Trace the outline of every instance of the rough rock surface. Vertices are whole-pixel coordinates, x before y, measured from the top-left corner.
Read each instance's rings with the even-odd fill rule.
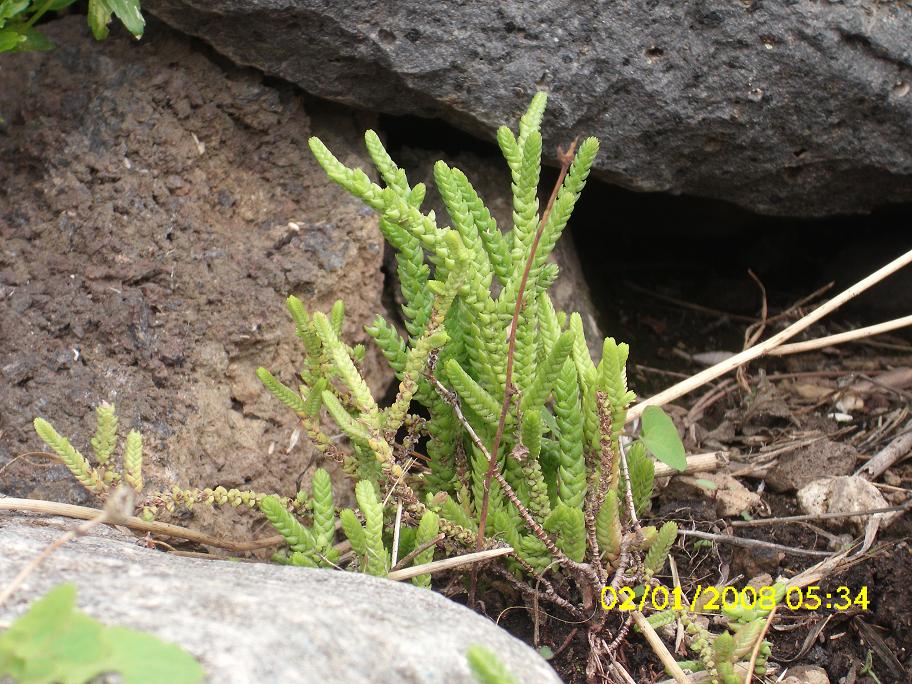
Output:
[[[336,106],[302,99],[295,89],[264,84],[261,74],[212,62],[184,38],[161,26],[139,43],[120,36],[98,44],[90,39],[82,17],[70,17],[45,27],[60,48],[50,53],[4,55],[0,79],[0,279],[0,489],[9,494],[80,503],[83,494],[65,468],[34,457],[9,461],[41,447],[30,421],[43,415],[86,453],[94,427],[92,407],[104,399],[117,403],[123,428],[140,427],[145,434],[152,486],[173,484],[234,487],[294,493],[298,477],[307,480],[314,464],[306,437],[294,444],[295,417],[262,389],[253,371],[263,364],[290,382],[301,353],[283,302],[288,294],[300,295],[310,307],[327,310],[338,296],[348,304],[347,334],[352,342],[366,339],[361,327],[381,311],[383,242],[372,213],[327,180],[305,146],[308,135],[319,134],[350,164],[367,157],[357,141],[373,119]],[[200,511],[193,527],[211,521],[210,529],[238,532],[239,520]],[[384,391],[391,377],[376,356],[369,357],[366,373],[375,390]]]
[[[405,684],[475,684],[464,655],[468,646],[479,643],[495,651],[520,682],[531,684],[559,684],[559,679],[547,663],[530,648],[479,615],[431,591],[359,574],[271,565],[182,558],[136,546],[129,537],[115,531],[99,529],[59,549],[0,610],[0,620],[7,623],[26,610],[28,604],[61,582],[77,583],[79,608],[102,622],[143,630],[180,645],[199,659],[211,682],[246,684],[250,682],[298,682],[302,684],[356,684],[398,682]],[[23,566],[49,544],[75,525],[76,521],[5,514],[0,519],[0,586],[4,586]]]
[[[467,130],[492,138],[497,126],[515,118],[538,87],[553,94],[544,129],[548,153],[577,134],[597,134],[604,142],[597,166],[603,178],[640,190],[691,194],[723,199],[766,214],[819,215],[863,211],[886,202],[912,200],[912,50],[912,15],[905,3],[854,0],[850,2],[787,2],[699,0],[677,3],[584,3],[567,0],[489,3],[298,0],[147,0],[142,7],[184,31],[201,37],[229,58],[286,79],[319,96],[386,113],[441,117]]]
[[[811,482],[798,491],[797,498],[804,513],[815,515],[830,513],[851,513],[888,508],[889,504],[877,488],[863,477],[857,476],[836,476],[817,479]],[[902,513],[880,513],[870,516],[861,516],[842,519],[827,520],[822,524],[837,528],[849,525],[863,532],[870,521],[880,522],[881,527],[885,527],[897,519]]]

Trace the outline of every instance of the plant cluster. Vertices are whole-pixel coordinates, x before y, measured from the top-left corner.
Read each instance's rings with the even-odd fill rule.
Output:
[[[271,392],[299,415],[313,442],[356,478],[390,490],[416,520],[428,510],[439,512],[443,531],[455,541],[471,548],[479,537],[493,537],[512,546],[520,563],[531,573],[541,572],[561,557],[579,565],[588,559],[600,566],[621,552],[621,462],[626,457],[635,505],[644,508],[652,489],[652,462],[645,453],[651,444],[656,454],[679,465],[684,453],[671,422],[658,409],[648,413],[647,439],[636,442],[622,455],[621,435],[633,396],[626,384],[627,345],[607,338],[599,364],[591,359],[579,315],[556,311],[547,292],[559,272],[548,257],[569,220],[599,146],[594,137],[583,141],[545,218],[539,211],[538,190],[542,149],[540,126],[546,99],[541,92],[521,119],[517,136],[504,126],[497,136],[513,176],[513,229],[502,232],[465,175],[439,161],[434,169],[435,180],[454,227],[439,228],[434,213],[420,211],[427,190],[421,183],[412,187],[371,130],[366,135],[366,146],[386,187],[373,183],[364,171],[344,167],[316,137],[310,140],[312,152],[331,178],[379,213],[381,232],[396,250],[406,341],[391,322],[379,317],[367,328],[401,382],[395,402],[380,409],[358,369],[364,350],[350,347],[340,339],[341,314],[308,313],[294,296],[287,303],[306,354],[297,389],[286,386],[262,367],[257,374]],[[322,408],[351,441],[352,453],[342,454],[322,431]],[[427,469],[414,468],[410,445],[425,443]],[[509,397],[503,412],[501,397]]]
[[[434,178],[452,225],[441,228],[433,211],[423,212],[426,186],[410,183],[372,130],[364,138],[382,186],[361,170],[346,167],[315,137],[309,148],[329,177],[378,213],[380,229],[396,252],[404,333],[380,315],[366,328],[399,379],[398,391],[390,406],[378,406],[360,371],[366,349],[342,340],[344,305],[338,301],[329,313],[311,312],[293,295],[286,302],[305,355],[295,383],[287,385],[263,367],[256,373],[270,393],[295,412],[314,446],[353,478],[358,509],[337,513],[347,543],[335,544],[336,510],[328,473],[318,470],[310,491],[286,497],[222,489],[173,489],[144,497],[143,515],[201,503],[259,508],[288,543],[276,560],[307,567],[340,567],[385,576],[399,557],[423,566],[439,548],[448,555],[507,546],[511,553],[488,570],[514,584],[524,596],[549,601],[586,628],[590,653],[586,675],[595,680],[632,626],[629,618],[618,626],[597,606],[602,586],[628,586],[643,591],[655,585],[678,530],[672,521],[657,529],[639,524],[653,493],[654,457],[680,470],[687,462],[673,422],[656,406],[644,410],[639,436],[625,434],[628,410],[635,397],[626,384],[627,345],[607,337],[597,363],[591,356],[579,314],[557,311],[548,293],[559,269],[549,258],[583,190],[599,144],[594,137],[583,141],[574,155],[567,154],[557,188],[542,212],[539,199],[545,93],[538,93],[514,132],[503,126],[496,136],[512,176],[512,228],[501,229],[466,176],[443,162],[435,164]],[[729,683],[732,666],[757,639],[763,616],[730,616],[730,629],[714,637],[686,611],[651,616],[657,624],[670,619],[684,620],[701,669],[711,670],[715,681]],[[107,466],[113,448],[112,409],[100,407],[95,468],[45,422],[36,419],[36,429],[86,487],[99,494],[119,478],[142,485],[128,441],[123,475]],[[328,420],[348,437],[344,446],[328,437]],[[430,574],[413,578],[420,586],[430,586]]]
[[[53,49],[55,44],[35,28],[38,21],[49,11],[60,11],[74,4],[77,0],[0,0],[0,52],[44,51]],[[145,23],[140,11],[140,0],[88,0],[88,23],[95,38],[101,40],[107,37],[112,16],[116,16],[135,37],[140,37],[143,33]]]

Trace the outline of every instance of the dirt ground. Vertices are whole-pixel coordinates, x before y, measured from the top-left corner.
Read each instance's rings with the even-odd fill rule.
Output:
[[[796,489],[821,476],[853,473],[871,454],[909,429],[909,398],[884,388],[866,395],[852,422],[839,424],[825,416],[841,398],[832,391],[825,401],[807,399],[809,383],[835,387],[838,378],[850,379],[860,372],[871,377],[894,377],[895,361],[909,361],[910,356],[883,356],[873,349],[851,355],[862,370],[837,372],[834,360],[816,359],[818,371],[806,371],[797,391],[794,376],[764,383],[757,372],[750,377],[752,394],[720,382],[724,395],[706,387],[702,399],[717,397],[703,413],[700,394],[671,408],[679,424],[689,424],[688,453],[722,450],[729,461],[722,469],[658,483],[658,493],[643,524],[675,520],[680,528],[733,536],[791,548],[792,552],[767,547],[747,548],[696,539],[679,540],[672,550],[685,595],[692,596],[697,584],[740,587],[756,578],[769,585],[776,577],[791,578],[823,559],[801,555],[805,551],[829,554],[856,538],[860,531],[845,520],[829,523],[816,521],[751,526],[752,522],[804,513],[796,499]],[[857,604],[844,611],[823,605],[817,610],[780,610],[768,634],[776,668],[759,681],[774,682],[786,667],[811,664],[826,669],[831,682],[907,683],[912,672],[912,606],[909,589],[912,578],[912,517],[907,513],[879,534],[872,548],[819,581],[819,595],[839,596],[839,587],[847,587],[853,599],[864,589],[870,601],[867,611]],[[555,620],[541,619],[538,644],[559,653],[551,662],[567,683],[585,682],[584,667],[588,646],[580,633],[571,638],[572,623],[557,615]],[[484,612],[528,641],[534,641],[529,605],[498,585],[488,594]],[[652,652],[634,636],[618,655],[637,682],[654,682],[667,679]],[[892,467],[879,481],[887,507],[909,502],[912,462]],[[794,374],[781,362],[761,364],[771,377]],[[869,653],[875,678],[862,672]],[[899,418],[897,426],[876,437],[877,430]],[[667,566],[661,579],[667,586],[673,582]],[[678,657],[690,657],[685,649]]]
[[[727,463],[719,469],[658,482],[657,493],[644,525],[674,520],[680,528],[757,540],[762,546],[747,549],[725,543],[680,538],[672,551],[685,594],[692,596],[696,586],[741,586],[758,577],[767,585],[778,577],[791,578],[859,537],[861,531],[846,520],[795,522],[751,526],[766,519],[802,514],[795,491],[820,477],[852,474],[876,452],[910,430],[912,355],[858,345],[831,353],[815,353],[754,364],[747,392],[732,379],[722,379],[667,408],[684,433],[688,453],[724,452]],[[761,681],[774,682],[785,667],[810,664],[825,668],[832,682],[906,683],[912,672],[912,516],[907,513],[879,532],[873,547],[818,582],[820,595],[838,596],[839,587],[847,587],[854,598],[864,589],[871,602],[866,611],[858,604],[845,611],[823,605],[817,610],[781,610],[767,635],[773,645],[771,661],[779,666]],[[567,682],[585,682],[582,668],[589,647],[580,634],[567,643],[571,626],[559,619],[542,621],[539,643],[560,654],[551,662]],[[515,596],[493,593],[485,612],[532,642],[527,607]],[[908,458],[876,480],[886,506],[899,506],[909,501],[912,465]],[[666,679],[654,655],[635,638],[620,656],[638,683]],[[633,386],[656,382],[653,368],[633,367]],[[830,416],[851,401],[852,419],[838,422]],[[668,309],[646,306],[657,321],[668,316]],[[676,374],[661,373],[660,385],[673,384]],[[862,671],[870,653],[875,679]],[[908,345],[901,337],[884,344]],[[822,554],[818,558],[802,555],[805,550]],[[666,566],[663,582],[673,582]],[[774,543],[793,550],[769,548]]]
[[[372,117],[307,99],[291,89],[265,83],[261,75],[216,62],[170,31],[156,31],[138,44],[121,37],[96,44],[87,37],[83,17],[70,17],[45,26],[60,48],[52,53],[5,55],[0,76],[0,357],[0,488],[7,494],[83,504],[85,495],[63,466],[20,454],[40,449],[30,421],[42,415],[84,450],[94,430],[92,408],[104,399],[117,405],[123,428],[139,427],[146,437],[148,474],[154,484],[239,487],[290,493],[316,464],[306,439],[294,440],[294,417],[262,390],[253,371],[263,364],[290,382],[299,352],[283,299],[294,293],[311,307],[327,310],[338,296],[347,302],[349,340],[364,341],[363,325],[383,310],[382,238],[373,215],[327,180],[307,150],[307,137],[318,134],[349,163],[360,159],[359,139]],[[241,534],[249,519],[198,512],[192,524],[219,533]],[[391,378],[372,353],[366,371],[374,390],[383,391]]]

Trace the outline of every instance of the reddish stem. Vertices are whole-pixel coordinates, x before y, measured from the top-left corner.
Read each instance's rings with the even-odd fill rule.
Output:
[[[559,190],[569,170],[577,143],[575,138],[567,151],[558,149],[558,157],[561,162],[561,170],[537,229],[521,279],[510,328],[503,403],[485,477],[483,501],[480,513],[477,541],[479,551],[483,548],[490,495],[490,489],[497,461],[497,456],[502,439],[510,404],[511,397],[515,390],[512,385],[512,380],[518,319],[522,309],[525,290],[539,243]],[[473,605],[477,579],[477,570],[473,567],[469,601]]]

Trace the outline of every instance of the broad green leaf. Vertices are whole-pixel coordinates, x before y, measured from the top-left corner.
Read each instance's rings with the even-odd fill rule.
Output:
[[[518,684],[516,680],[502,662],[497,658],[496,654],[487,648],[477,644],[472,644],[467,650],[466,654],[470,668],[475,679],[480,684]]]
[[[65,625],[75,608],[76,587],[71,584],[64,584],[56,587],[43,597],[33,602],[28,611],[20,617],[4,632],[0,636],[0,644],[14,644],[22,648],[44,634],[54,634]]]
[[[15,50],[24,39],[17,31],[10,29],[3,30],[0,30],[0,52],[3,52]]]
[[[176,684],[195,684],[203,679],[204,674],[198,663],[187,653],[177,646],[160,641],[153,636],[122,628],[109,628],[85,614],[75,609],[76,587],[70,583],[53,588],[45,597],[34,602],[29,610],[0,635],[0,678],[9,677],[18,684],[83,684],[106,672],[120,672],[126,684],[151,684],[161,682]]]
[[[24,39],[15,48],[16,51],[48,51],[52,50],[56,47],[54,43],[40,32],[33,28],[29,28],[23,35]]]
[[[661,408],[654,406],[648,406],[642,416],[642,439],[651,453],[660,461],[679,471],[683,471],[686,467],[686,459],[684,447],[679,437],[673,422]]]
[[[145,22],[140,10],[140,0],[105,0],[108,6],[128,30],[136,37],[142,36],[144,29]]]
[[[3,0],[0,4],[0,26],[2,26],[4,20],[11,18],[23,12],[29,6],[29,0]]]
[[[26,657],[23,675],[17,681],[21,684],[44,682],[53,682],[61,684],[83,684],[109,669],[105,665],[109,651],[103,641],[104,626],[87,615],[79,612],[75,612],[70,615],[65,628],[59,631],[51,638],[46,637],[37,639],[33,642],[34,648]]]
[[[28,611],[0,636],[0,652],[7,654],[5,666],[0,672],[0,676],[9,675],[19,684],[49,684],[54,681],[63,684],[82,684],[103,671],[107,653],[101,638],[104,627],[88,616],[75,610],[75,585],[65,584],[54,588],[44,597],[34,602]]]
[[[205,674],[199,663],[188,653],[176,645],[162,641],[151,635],[129,629],[118,627],[111,627],[106,630],[105,637],[111,651],[108,670],[120,673],[125,684],[159,684],[165,682],[172,684],[194,684],[203,680]]]

